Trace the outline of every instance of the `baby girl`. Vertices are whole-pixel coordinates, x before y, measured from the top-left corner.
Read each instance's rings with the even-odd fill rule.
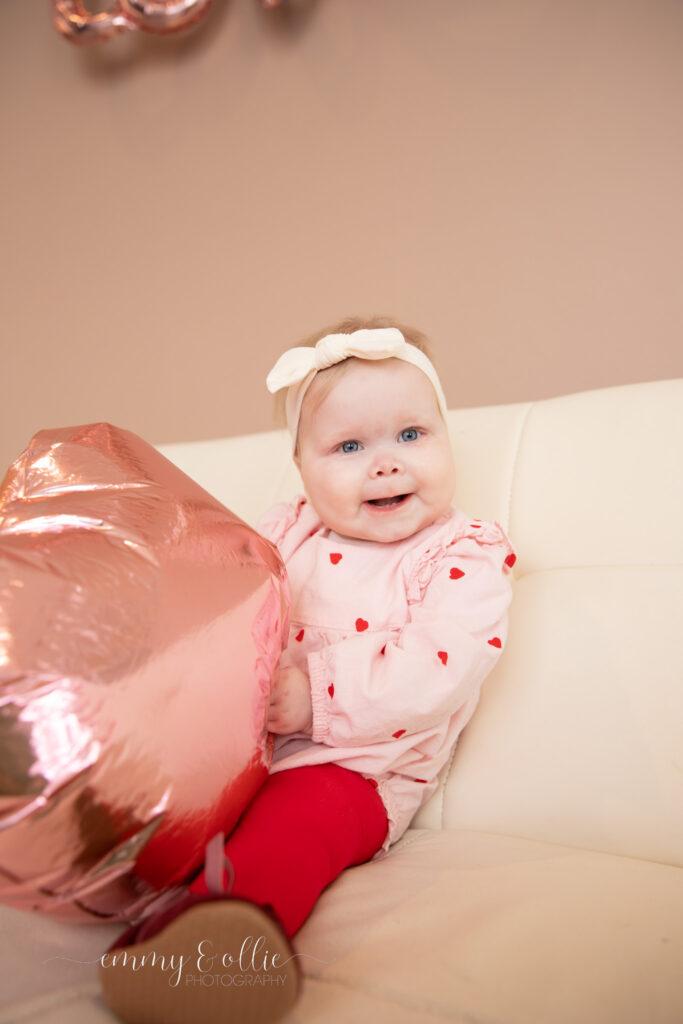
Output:
[[[102,969],[105,998],[127,1020],[179,1022],[186,1020],[276,1020],[294,1003],[298,986],[297,962],[289,944],[323,891],[345,868],[383,856],[405,831],[417,810],[435,790],[458,736],[475,711],[481,686],[505,647],[513,551],[500,525],[472,519],[452,506],[455,474],[446,421],[446,400],[421,334],[385,320],[347,321],[282,354],[267,380],[270,391],[286,391],[286,420],[306,495],[275,507],[262,518],[257,528],[277,546],[286,565],[292,595],[290,635],[272,688],[268,726],[276,734],[271,772],[218,856],[189,887],[188,895],[122,937],[114,950],[132,953],[193,951],[233,952],[232,969],[246,937],[259,936],[261,964],[248,964],[279,976],[276,986],[172,986],[160,970]]]

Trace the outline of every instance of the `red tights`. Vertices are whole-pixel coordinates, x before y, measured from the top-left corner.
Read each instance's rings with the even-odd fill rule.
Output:
[[[323,764],[289,769],[270,775],[239,820],[223,848],[234,872],[230,895],[274,910],[290,939],[304,922],[322,891],[347,867],[367,861],[379,850],[386,836],[387,818],[384,806],[373,784],[359,774],[334,764]],[[207,893],[204,871],[190,885],[190,892]]]

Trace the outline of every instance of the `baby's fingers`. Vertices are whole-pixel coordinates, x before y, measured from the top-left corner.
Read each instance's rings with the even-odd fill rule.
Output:
[[[290,731],[281,714],[277,713],[273,715],[269,715],[267,727],[270,732],[277,734],[283,734]]]

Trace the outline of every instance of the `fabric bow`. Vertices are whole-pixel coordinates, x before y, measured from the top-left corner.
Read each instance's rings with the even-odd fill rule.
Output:
[[[391,328],[361,329],[349,334],[331,334],[320,339],[314,347],[295,347],[284,352],[268,375],[266,385],[269,391],[273,393],[301,382],[313,371],[318,372],[352,357],[374,360],[395,357],[406,348],[407,344],[399,329]]]

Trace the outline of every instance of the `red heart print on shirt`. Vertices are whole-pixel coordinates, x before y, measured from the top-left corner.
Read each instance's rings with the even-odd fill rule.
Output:
[[[369,624],[369,623],[361,617],[357,618],[355,623],[355,627],[358,632],[361,632],[367,629]]]
[[[445,665],[447,664],[448,657],[448,653],[445,651],[439,651],[437,653],[444,666]]]
[[[328,692],[331,698],[334,697],[334,683],[330,684],[328,688]]]
[[[494,637],[488,641],[488,644],[499,649],[502,648],[502,643],[499,637]]]
[[[465,573],[461,570],[457,568],[450,568],[450,578],[456,580],[464,577]]]
[[[304,631],[305,630],[301,629],[294,639],[300,643],[303,639],[304,635]]]
[[[332,564],[337,565],[342,558],[342,553],[330,553],[329,557]]]
[[[517,558],[515,554],[511,553],[504,559],[504,564],[510,568],[512,568],[516,562]]]
[[[395,738],[400,738],[407,731],[404,729],[400,729],[395,732],[391,735]]]

